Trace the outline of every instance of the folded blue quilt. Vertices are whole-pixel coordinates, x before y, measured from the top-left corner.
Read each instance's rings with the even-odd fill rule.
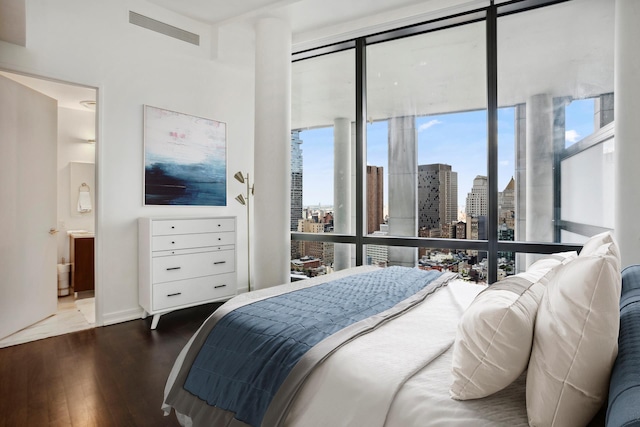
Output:
[[[272,399],[289,373],[304,354],[316,344],[338,331],[373,315],[381,313],[422,290],[443,273],[436,271],[426,271],[403,267],[391,267],[373,272],[350,276],[334,281],[276,296],[243,306],[228,313],[215,324],[195,359],[184,384],[184,389],[215,407],[234,413],[236,419],[253,426],[259,426]]]

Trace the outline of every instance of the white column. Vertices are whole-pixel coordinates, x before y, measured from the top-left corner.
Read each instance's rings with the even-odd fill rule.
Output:
[[[640,221],[638,221],[638,206],[640,206],[640,192],[637,187],[640,180],[640,125],[637,114],[640,110],[640,57],[638,53],[637,42],[640,38],[640,3],[636,0],[617,0],[615,6],[615,147],[615,188],[614,192],[615,216],[614,225],[616,239],[620,247],[623,267],[640,262]]]
[[[389,141],[389,235],[396,236],[413,237],[417,236],[417,142],[414,116],[390,118],[388,127]],[[415,267],[417,263],[417,248],[389,246],[388,251],[389,265],[398,265]]]
[[[351,225],[351,199],[352,201],[351,192],[352,187],[351,182],[352,173],[351,142],[351,121],[347,118],[338,118],[334,120],[334,232],[340,234],[352,234],[353,232]],[[334,268],[336,271],[348,268],[350,267],[351,249],[351,244],[334,244]]]
[[[290,124],[291,48],[291,32],[288,22],[274,18],[261,18],[256,25],[255,82],[255,108],[254,173],[255,181],[253,241],[254,288],[259,289],[289,282],[290,266],[290,188],[291,184],[290,149],[291,130]]]
[[[553,109],[552,96],[545,94],[529,97],[526,108],[526,195],[526,241],[549,242],[554,242],[554,220],[553,155]]]
[[[514,147],[515,155],[515,233],[515,241],[526,241],[526,235],[526,158],[526,104],[517,104],[515,110],[515,143]],[[516,253],[516,272],[519,273],[526,271],[527,265],[527,254],[521,253]]]

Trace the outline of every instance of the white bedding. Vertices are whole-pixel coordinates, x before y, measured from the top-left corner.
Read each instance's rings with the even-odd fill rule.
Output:
[[[388,426],[417,427],[449,425],[454,426],[467,425],[482,426],[510,425],[528,425],[526,415],[524,377],[504,392],[487,399],[462,402],[449,398],[449,387],[452,381],[451,368],[451,354],[458,321],[463,310],[484,287],[457,280],[437,292],[424,303],[403,316],[344,346],[318,368],[308,380],[297,398],[286,422],[287,426],[311,427],[316,426]]]
[[[414,426],[507,425],[511,426],[528,425],[526,416],[524,376],[502,392],[476,401],[457,401],[449,398],[449,387],[452,381],[451,368],[451,354],[458,321],[463,311],[483,287],[459,280],[455,280],[408,313],[343,346],[317,368],[308,378],[293,404],[284,425],[295,427],[330,426],[397,426],[407,427]],[[240,304],[249,299],[259,299],[296,288],[304,287],[322,282],[323,277],[235,297],[230,304]],[[179,357],[167,383],[167,390],[173,381],[189,342]],[[337,274],[341,276],[372,270],[371,267],[361,267]],[[183,425],[190,425],[189,419],[182,419]],[[163,405],[165,412],[170,411],[170,407]]]

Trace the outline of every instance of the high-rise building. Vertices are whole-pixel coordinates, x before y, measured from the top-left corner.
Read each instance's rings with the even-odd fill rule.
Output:
[[[513,177],[503,191],[498,193],[499,215],[499,225],[505,224],[507,229],[515,230],[515,181]]]
[[[466,214],[467,218],[470,216],[487,216],[488,210],[488,178],[485,176],[477,175],[473,182],[473,186],[466,199]]]
[[[498,226],[498,240],[514,241],[514,230],[507,227],[508,226],[504,223]],[[515,252],[498,252],[498,256],[506,259],[510,261],[515,261]]]
[[[305,257],[311,257],[321,259],[324,265],[331,265],[334,260],[333,243],[327,242],[301,241],[296,241],[297,245],[296,258]],[[298,219],[297,231],[308,233],[325,233],[325,222],[321,221],[317,222],[311,219]],[[293,250],[294,242],[292,242],[292,254]]]
[[[386,267],[388,262],[388,246],[371,245],[367,245],[366,247],[367,265],[376,265]],[[373,232],[372,234],[375,236],[384,236],[388,235],[388,224],[381,224],[380,229]]]
[[[466,233],[466,224],[467,223],[460,221],[456,223],[455,231],[456,230],[455,238],[458,239],[465,239],[467,238]]]
[[[447,227],[451,224],[457,222],[458,212],[458,202],[457,204],[458,193],[457,172],[452,171],[451,165],[442,164],[418,165],[418,224],[419,228],[433,229],[440,229],[443,227]]]
[[[384,175],[383,167],[375,166],[366,166],[367,204],[367,233],[371,234],[376,231],[380,230],[380,226],[384,221],[383,203]]]
[[[296,231],[298,227],[298,220],[303,218],[303,214],[303,159],[302,148],[301,146],[303,142],[300,138],[298,129],[291,131],[291,193],[290,228],[291,231]]]

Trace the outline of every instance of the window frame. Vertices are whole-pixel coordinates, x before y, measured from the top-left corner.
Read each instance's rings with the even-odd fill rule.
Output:
[[[355,231],[355,235],[327,233],[318,234],[297,232],[291,232],[291,241],[311,241],[355,244],[356,266],[362,265],[366,259],[366,245],[400,246],[404,247],[486,251],[488,256],[487,283],[496,283],[498,274],[498,255],[502,252],[547,254],[563,251],[581,250],[582,245],[558,243],[545,243],[498,240],[498,90],[497,25],[499,17],[565,2],[571,0],[516,0],[495,5],[493,0],[489,6],[413,25],[358,38],[327,46],[292,53],[292,62],[300,61],[349,49],[355,49],[356,106],[355,173]],[[365,222],[366,216],[366,195],[365,191],[366,175],[367,77],[367,46],[482,21],[486,22],[487,121],[488,131],[487,151],[488,202],[487,225],[487,240],[467,240],[419,237],[374,236],[366,234]],[[554,165],[557,172],[554,181],[555,189],[556,235],[562,230],[585,229],[583,224],[569,224],[560,220],[560,185],[559,164],[576,150],[589,148],[583,145],[555,150]]]

